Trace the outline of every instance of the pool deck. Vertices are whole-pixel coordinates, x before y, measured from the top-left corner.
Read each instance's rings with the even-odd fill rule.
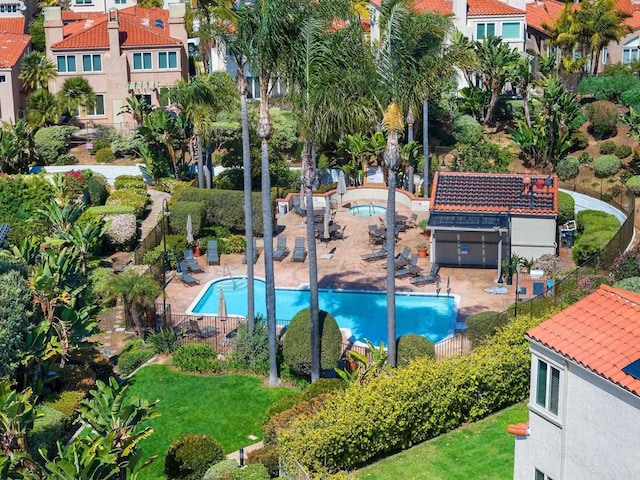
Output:
[[[365,262],[359,256],[380,248],[369,243],[368,224],[379,224],[379,218],[385,215],[355,216],[348,212],[348,204],[338,206],[335,221],[345,231],[345,239],[332,241],[327,244],[316,241],[318,260],[318,279],[320,288],[348,289],[385,290],[386,278],[385,261]],[[483,289],[494,287],[498,270],[493,269],[441,267],[439,271],[441,279],[441,295],[446,295],[447,279],[452,293],[460,297],[458,322],[470,315],[487,310],[502,311],[515,301],[515,286],[507,286],[508,294],[502,295],[486,293]],[[275,286],[286,287],[298,287],[309,283],[308,257],[304,263],[293,263],[290,254],[281,262],[275,262]],[[173,314],[184,314],[201,289],[201,286],[185,286],[171,272],[165,292]],[[228,255],[223,253],[220,266],[206,266],[206,254],[197,259],[206,272],[193,275],[204,285],[207,281],[224,277],[223,270],[227,266],[232,275],[246,275],[246,265],[242,264],[243,254]],[[277,214],[278,236],[286,236],[289,250],[293,250],[295,237],[306,237],[306,225],[303,218],[292,212],[283,215]],[[401,233],[396,246],[397,254],[407,245],[416,254],[416,245],[426,241],[420,228],[413,228]],[[407,278],[396,280],[396,291],[435,293],[435,285],[412,286]],[[256,239],[260,256],[254,267],[255,276],[264,278],[263,244],[261,239]],[[432,266],[429,257],[419,259],[418,264],[426,274]],[[409,217],[412,213],[399,207],[397,214]],[[333,251],[333,258],[323,259],[321,255]],[[521,277],[520,285],[525,285],[531,280]],[[417,219],[426,218],[424,214]]]

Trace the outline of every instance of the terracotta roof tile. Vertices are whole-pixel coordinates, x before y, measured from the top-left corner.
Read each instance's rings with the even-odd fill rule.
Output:
[[[451,0],[415,0],[413,5],[415,9],[419,12],[424,12],[426,11],[438,13],[446,15],[452,14],[453,12],[452,8],[453,4]]]
[[[524,174],[501,174],[457,172],[438,172],[435,176],[430,205],[430,210],[439,211],[480,213],[503,212],[538,214],[558,214],[558,180],[556,176],[547,177]],[[533,199],[529,193],[525,194],[525,183],[527,178],[532,183]],[[548,186],[539,186],[535,180],[543,181],[547,178],[551,179],[552,185]]]
[[[28,46],[31,38],[29,35],[12,33],[0,33],[0,68],[9,68],[14,66],[20,59],[25,50]]]
[[[640,358],[640,294],[634,293],[605,285],[602,285],[599,289],[526,333],[532,340],[540,343],[640,397],[640,380],[622,372],[622,368]]]
[[[507,432],[514,435],[519,436],[527,436],[528,434],[529,422],[523,422],[525,423],[513,424],[508,425],[508,427]]]
[[[527,27],[531,27],[542,32],[546,32],[542,25],[544,23],[551,25],[559,18],[565,6],[565,3],[554,0],[533,0],[535,1],[526,4],[526,17]]]
[[[25,16],[20,16],[18,17],[0,17],[0,32],[12,33],[17,34],[25,34]]]
[[[467,13],[469,17],[478,16],[493,16],[516,15],[524,15],[524,11],[511,6],[498,0],[467,0],[468,9]]]
[[[71,22],[88,19],[94,19],[99,18],[105,16],[104,12],[88,11],[78,12],[70,10],[61,10],[61,16],[64,23]]]

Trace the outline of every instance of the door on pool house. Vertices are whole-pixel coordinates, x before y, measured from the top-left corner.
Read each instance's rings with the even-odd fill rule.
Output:
[[[435,257],[433,261],[441,265],[462,266],[473,266],[490,268],[494,268],[498,266],[499,246],[501,235],[499,232],[450,231],[442,230],[438,230],[434,233],[435,251]],[[503,258],[506,256],[506,247],[500,253]]]

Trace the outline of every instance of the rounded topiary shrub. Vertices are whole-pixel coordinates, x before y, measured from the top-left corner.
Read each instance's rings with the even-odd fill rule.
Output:
[[[220,369],[220,365],[217,357],[217,353],[215,349],[209,345],[204,343],[189,343],[177,349],[173,356],[173,364],[181,370],[190,372],[203,373],[217,373]]]
[[[600,148],[600,153],[603,155],[607,155],[612,154],[615,152],[616,146],[615,142],[611,140],[609,140],[601,143]]]
[[[279,474],[279,457],[276,445],[266,445],[261,448],[252,451],[248,453],[246,463],[254,468],[258,466],[262,466],[268,474],[265,478],[267,479],[272,478],[278,478]]]
[[[472,315],[467,318],[467,331],[468,337],[473,347],[475,347],[481,344],[496,333],[498,329],[508,323],[508,317],[507,315],[492,311],[488,311]]]
[[[571,136],[571,145],[573,150],[582,150],[588,148],[588,137],[584,133],[580,131],[575,131]]]
[[[636,175],[631,177],[626,181],[627,188],[628,187],[636,196],[640,195],[640,175]]]
[[[313,398],[326,393],[329,393],[340,390],[344,390],[347,386],[345,382],[338,378],[322,378],[309,385],[303,392],[302,396],[306,400]]]
[[[578,158],[573,156],[569,156],[557,162],[556,168],[556,172],[560,180],[568,180],[574,178],[578,175],[580,162]]]
[[[306,308],[297,313],[291,321],[284,337],[283,346],[284,361],[295,371],[308,376],[311,371],[311,332],[310,309]],[[336,365],[342,352],[342,335],[334,317],[326,311],[320,310],[319,315],[321,351],[321,370],[333,369]]]
[[[482,125],[472,116],[468,115],[456,115],[452,121],[452,133],[457,143],[461,143],[469,145],[474,145],[482,140],[484,132]]]
[[[625,279],[618,281],[613,284],[614,287],[638,293],[640,293],[640,277],[630,277]]]
[[[224,451],[222,445],[217,441],[206,435],[200,434],[184,434],[172,442],[168,449],[164,459],[165,464],[164,469],[167,478],[171,479],[192,480],[201,480],[210,467],[224,459]]]
[[[123,375],[128,375],[151,359],[155,352],[151,349],[144,346],[141,341],[137,340],[127,345],[118,357],[117,364],[120,371]]]
[[[430,340],[420,335],[414,334],[407,334],[400,337],[397,342],[397,366],[407,366],[412,359],[423,357],[435,358],[435,346]]]
[[[558,192],[558,214],[557,221],[560,226],[571,220],[575,220],[575,201],[573,197],[569,194],[564,192]]]
[[[588,119],[591,123],[590,128],[595,138],[605,138],[616,133],[619,116],[619,111],[616,105],[611,102],[602,100],[594,102],[587,107],[587,113]]]
[[[107,148],[103,148],[97,151],[95,155],[95,158],[98,163],[113,163],[116,159],[115,155],[112,151],[108,146]]]
[[[589,153],[585,151],[580,154],[578,158],[579,158],[580,165],[581,164],[586,164],[591,163],[593,159]]]
[[[596,177],[601,178],[606,178],[615,175],[621,169],[622,165],[621,160],[614,155],[605,155],[596,159],[594,166],[594,172]]]
[[[622,159],[626,158],[630,156],[632,152],[632,148],[630,146],[626,145],[618,145],[614,151],[614,155],[621,159]]]

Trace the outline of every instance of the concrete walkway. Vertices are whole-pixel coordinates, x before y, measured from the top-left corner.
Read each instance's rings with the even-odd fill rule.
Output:
[[[253,451],[261,448],[264,446],[263,442],[260,442],[244,447],[245,462],[246,464],[246,460],[247,454]],[[227,460],[228,459],[233,459],[237,461],[239,464],[240,460],[240,452],[239,450],[226,455]]]

